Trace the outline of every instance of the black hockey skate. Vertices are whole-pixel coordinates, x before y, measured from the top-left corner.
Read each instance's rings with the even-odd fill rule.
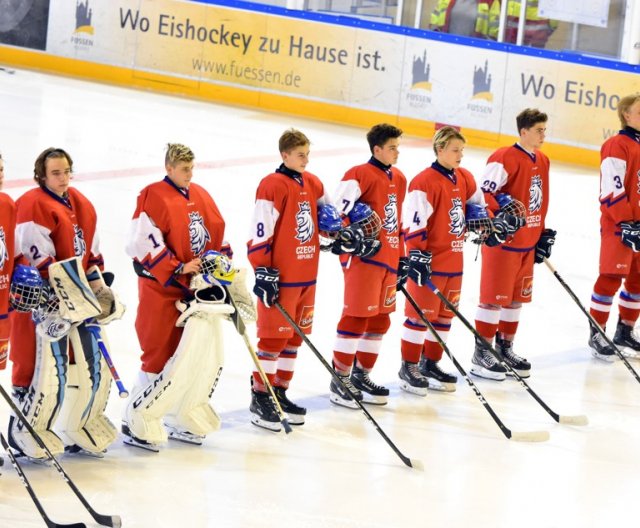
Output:
[[[76,444],[72,445],[65,446],[65,454],[84,456],[101,459],[105,457],[106,449],[100,452],[95,452],[87,450],[83,448]]]
[[[626,349],[621,351],[625,356],[636,359],[640,359],[640,343],[635,334],[633,326],[627,325],[620,320],[619,319],[613,341],[613,343],[619,347],[623,347]]]
[[[424,357],[420,364],[420,371],[428,380],[430,389],[445,392],[455,392],[456,388],[457,378],[455,375],[445,372],[440,367],[438,361],[432,360]]]
[[[592,350],[592,355],[597,359],[608,362],[613,362],[615,358],[616,354],[614,349],[595,328],[591,324],[590,333],[590,337],[588,343]]]
[[[513,350],[513,341],[509,341],[501,338],[498,333],[496,336],[496,349],[506,364],[512,368],[521,378],[526,378],[530,377],[531,366],[530,362],[516,354]],[[512,375],[511,371],[507,370],[506,375]]]
[[[274,386],[273,389],[277,399],[284,413],[288,414],[288,422],[292,425],[303,425],[305,421],[305,417],[307,409],[296,404],[287,398],[286,388]]]
[[[121,427],[121,431],[123,435],[123,440],[124,444],[151,452],[158,453],[160,449],[158,445],[148,442],[144,440],[140,439],[133,435],[127,423],[123,421]]]
[[[470,370],[471,373],[479,377],[499,381],[505,380],[506,376],[506,368],[499,362],[485,345],[477,337],[474,353],[472,359],[472,366]]]
[[[363,396],[363,403],[368,403],[376,405],[386,405],[388,400],[389,393],[389,389],[375,383],[371,380],[367,371],[354,364],[351,375],[351,381],[354,387],[360,390]]]
[[[402,361],[401,368],[398,373],[400,380],[400,388],[407,392],[421,396],[426,396],[429,383],[428,379],[420,372],[418,364],[406,361]]]
[[[342,385],[337,382],[332,378],[330,385],[330,401],[335,404],[352,409],[357,409],[359,407],[350,394],[354,396],[357,401],[362,401],[363,397],[362,392],[353,385],[350,375],[343,375],[337,374],[338,377],[351,393],[344,389]]]
[[[279,417],[276,411],[268,393],[255,391],[252,388],[251,393],[251,402],[250,406],[251,418],[251,423],[259,427],[276,432],[279,432],[282,428]]]
[[[202,435],[195,434],[189,431],[181,429],[168,425],[165,423],[165,427],[167,431],[169,439],[192,445],[201,446],[203,442],[206,437]]]

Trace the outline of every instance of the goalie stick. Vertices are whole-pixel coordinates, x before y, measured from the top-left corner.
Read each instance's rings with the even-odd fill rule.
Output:
[[[122,526],[122,522],[120,516],[114,515],[105,515],[97,513],[91,506],[80,491],[75,484],[67,474],[39,435],[34,429],[21,411],[15,404],[2,385],[0,385],[0,393],[17,417],[25,426],[40,448],[44,450],[58,472],[73,491],[77,497],[96,522],[102,526],[106,526],[114,528],[118,528]]]
[[[511,439],[516,441],[535,442],[545,441],[549,439],[549,431],[543,431],[519,432],[514,432],[507,428],[488,403],[481,392],[451,352],[436,330],[424,315],[417,303],[403,285],[398,288],[405,296],[420,318],[427,327],[468,384],[487,411],[491,416],[507,439]]]
[[[0,442],[7,454],[10,461],[17,473],[19,478],[25,487],[33,502],[48,528],[86,528],[86,524],[82,523],[63,524],[52,521],[46,513],[35,492],[21,467],[2,433],[0,433]]]
[[[438,297],[474,335],[501,364],[510,371],[513,376],[520,384],[541,406],[555,421],[562,424],[583,426],[588,424],[588,418],[584,415],[580,415],[570,416],[560,415],[552,410],[531,388],[527,383],[512,367],[502,360],[500,356],[489,342],[482,336],[478,332],[442,292],[436,286],[430,279],[426,279],[426,284]]]
[[[543,259],[549,269],[585,315],[596,330],[614,350],[616,354],[621,360],[637,381],[640,383],[640,378],[636,370],[632,366],[624,355],[620,350],[606,334],[590,313],[585,308],[572,290],[562,278],[547,258]]]
[[[94,338],[95,338],[106,364],[107,365],[119,392],[120,398],[127,398],[129,394],[124,385],[114,365],[110,355],[102,339],[100,327],[96,321],[93,320],[85,325],[86,329],[90,331]]]
[[[260,363],[256,353],[252,345],[247,332],[245,324],[237,308],[235,301],[229,291],[229,287],[225,287],[226,293],[230,303],[234,308],[234,312],[230,314],[231,319],[237,331],[243,339],[255,366],[268,392],[273,403],[281,423],[284,429],[287,434],[291,433],[292,429],[288,421],[287,415],[283,411],[281,406],[275,394],[272,386]]]
[[[332,367],[328,363],[302,330],[295,322],[280,303],[277,300],[274,304],[294,331],[302,338],[309,348],[331,375],[336,383],[340,384],[343,390],[349,394],[378,432],[406,466],[419,470],[424,471],[424,465],[420,460],[412,459],[404,455],[386,434],[360,401],[356,399],[353,393],[344,383]]]

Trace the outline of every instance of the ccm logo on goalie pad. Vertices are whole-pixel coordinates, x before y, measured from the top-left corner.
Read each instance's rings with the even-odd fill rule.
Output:
[[[70,297],[65,288],[62,281],[58,277],[54,278],[55,284],[55,289],[57,294],[61,301],[63,301],[66,307],[70,310],[75,311],[76,309],[73,303],[70,299]]]
[[[154,380],[153,384],[147,387],[143,393],[134,400],[133,404],[133,408],[137,409],[143,402],[163,380],[164,374],[160,374],[158,378]],[[156,395],[153,400],[146,405],[144,409],[149,409],[153,404],[169,387],[172,383],[170,379],[169,381]]]

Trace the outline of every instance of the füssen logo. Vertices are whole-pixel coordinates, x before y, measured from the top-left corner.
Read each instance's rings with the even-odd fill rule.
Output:
[[[75,29],[70,41],[77,45],[93,46],[93,39],[94,29],[92,25],[92,10],[89,5],[89,0],[84,1],[78,0],[76,4],[75,21]]]
[[[385,213],[385,217],[383,227],[389,234],[397,232],[398,228],[397,200],[397,194],[389,194],[388,197],[388,202],[384,207]]]
[[[310,201],[299,202],[299,210],[296,216],[296,234],[295,238],[302,244],[310,241],[315,231],[313,219],[312,220]]]
[[[191,251],[195,255],[200,255],[204,250],[206,243],[211,240],[209,232],[205,226],[204,221],[199,212],[197,211],[189,213],[189,225],[188,229],[189,231]]]
[[[425,49],[422,57],[414,55],[412,67],[412,82],[411,87],[406,96],[410,106],[422,108],[431,102],[431,97],[432,85],[430,81],[430,65],[427,61],[427,53]]]
[[[457,237],[461,237],[464,233],[465,225],[465,219],[464,212],[462,206],[462,200],[459,198],[452,198],[452,206],[448,213],[450,218],[450,230],[449,232]]]
[[[467,108],[475,113],[484,114],[491,114],[493,109],[493,95],[491,91],[492,76],[489,70],[488,60],[484,62],[484,67],[478,66],[474,66],[473,81],[473,94],[470,102],[468,103]]]
[[[0,269],[4,268],[4,264],[8,261],[8,253],[6,243],[6,239],[5,235],[4,228],[0,226]]]
[[[530,194],[529,199],[529,213],[532,213],[541,209],[542,205],[542,183],[541,178],[538,174],[532,177],[530,188],[529,191]]]
[[[86,253],[86,244],[83,232],[81,228],[76,224],[73,225],[74,233],[73,245],[74,247],[74,255],[81,257]]]

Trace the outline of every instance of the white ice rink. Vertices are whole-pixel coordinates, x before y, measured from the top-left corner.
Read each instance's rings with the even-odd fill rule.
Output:
[[[392,389],[388,406],[368,409],[404,455],[424,461],[425,473],[406,468],[361,412],[334,407],[328,400],[329,374],[307,348],[301,349],[289,396],[309,408],[306,424],[288,435],[269,433],[250,424],[248,408],[251,358],[231,324],[224,323],[226,365],[212,402],[224,421],[222,430],[209,436],[201,448],[172,443],[155,455],[115,442],[103,460],[63,456],[60,461],[97,512],[121,515],[125,528],[198,527],[492,527],[545,528],[635,526],[640,488],[640,385],[619,361],[609,366],[592,358],[587,347],[588,321],[547,268],[536,266],[533,303],[524,307],[515,349],[534,363],[530,385],[555,412],[565,415],[586,414],[591,424],[585,427],[559,425],[512,379],[500,383],[473,379],[502,420],[514,431],[549,430],[551,438],[542,444],[508,441],[461,377],[454,394],[430,393],[426,399],[400,392],[398,385],[401,315],[397,311],[372,378]],[[280,164],[276,140],[286,127],[300,128],[312,141],[310,169],[333,191],[345,170],[369,159],[365,130],[237,107],[225,106],[20,71],[12,75],[0,71],[0,150],[5,160],[5,190],[15,199],[32,186],[33,161],[48,146],[67,148],[74,159],[74,185],[94,202],[99,218],[99,234],[107,268],[116,273],[115,287],[128,307],[125,317],[108,328],[113,358],[126,385],[130,385],[139,366],[139,349],[133,326],[137,303],[136,277],[124,249],[124,238],[139,189],[164,176],[164,145],[169,141],[189,144],[197,155],[195,180],[211,192],[225,217],[237,264],[245,266],[248,225],[257,182]],[[599,242],[597,170],[551,162],[551,204],[547,224],[559,231],[551,262],[586,305],[596,276]],[[337,259],[322,255],[312,341],[328,360],[341,307],[342,276]],[[23,464],[48,513],[57,521],[94,523],[54,468]],[[0,528],[42,527],[43,522],[7,459],[0,478]],[[429,140],[406,137],[402,141],[399,166],[409,179],[434,160]],[[477,299],[480,262],[475,260],[475,246],[468,243],[460,311],[473,321]],[[468,370],[474,339],[458,320],[453,323],[449,348]],[[463,165],[477,175],[489,152],[468,145]],[[119,425],[122,403],[113,389],[107,415]],[[9,414],[7,404],[0,400],[0,425],[5,430]],[[5,390],[11,388],[8,370],[0,378]],[[618,316],[614,309],[609,325],[612,329]],[[553,135],[553,115],[548,128]]]

